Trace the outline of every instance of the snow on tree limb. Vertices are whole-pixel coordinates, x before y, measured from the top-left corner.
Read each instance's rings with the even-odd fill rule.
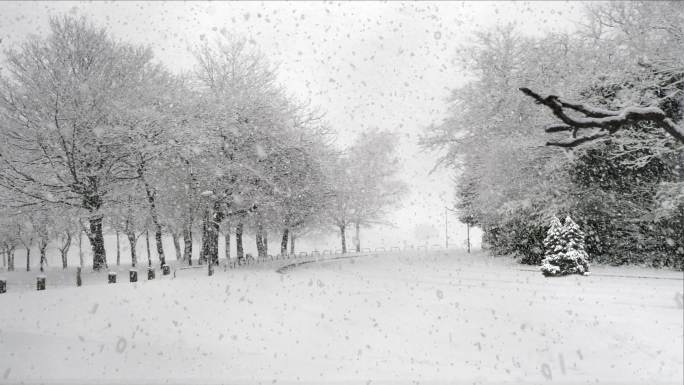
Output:
[[[572,131],[573,139],[564,141],[549,141],[546,145],[570,148],[577,146],[583,143],[607,136],[616,132],[626,124],[644,121],[650,121],[663,129],[678,141],[684,144],[684,129],[676,124],[658,107],[628,107],[618,111],[612,111],[576,103],[568,102],[555,95],[544,97],[527,88],[520,88],[520,91],[534,99],[538,104],[542,104],[548,107],[556,117],[560,119],[564,124],[555,124],[547,126],[545,131],[549,133],[567,131]],[[588,135],[577,136],[578,131],[593,128],[599,130]],[[565,111],[568,109],[582,113],[585,117],[572,117]]]
[[[574,129],[573,127],[563,124],[550,124],[545,127],[545,132],[550,133],[562,132],[569,131],[573,131]]]

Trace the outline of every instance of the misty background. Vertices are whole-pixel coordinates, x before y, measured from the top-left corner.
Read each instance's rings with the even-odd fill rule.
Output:
[[[338,3],[298,2],[294,3],[248,2],[233,3],[115,2],[3,2],[0,23],[0,46],[4,50],[19,43],[32,34],[47,35],[49,17],[67,14],[86,17],[96,25],[103,26],[117,39],[152,46],[156,59],[175,72],[189,71],[194,59],[189,49],[203,40],[233,35],[246,38],[277,66],[279,81],[287,92],[325,112],[325,119],[336,132],[337,146],[347,146],[360,133],[373,127],[399,133],[400,178],[408,184],[409,192],[387,218],[387,225],[377,225],[361,232],[363,248],[445,245],[447,231],[449,246],[466,248],[466,225],[458,221],[454,213],[444,209],[454,207],[454,170],[434,167],[440,155],[420,149],[418,142],[426,126],[442,121],[447,111],[446,101],[452,89],[464,84],[474,76],[468,72],[468,58],[463,52],[478,30],[514,23],[520,32],[531,35],[570,31],[581,14],[581,5],[553,2],[504,3],[500,2]],[[339,234],[331,230],[302,237],[297,244],[300,251],[339,249]],[[476,228],[471,233],[471,245],[479,249],[480,232]],[[246,235],[245,251],[254,253],[254,242]],[[114,248],[114,234],[105,236],[108,251]],[[48,253],[52,263],[56,263],[58,253]],[[91,252],[85,239],[83,249],[87,256]],[[139,253],[145,249],[145,241],[138,242]],[[169,237],[163,241],[170,250],[173,246]],[[277,237],[273,236],[269,241],[276,250]],[[69,251],[72,256],[79,251],[74,247]]]

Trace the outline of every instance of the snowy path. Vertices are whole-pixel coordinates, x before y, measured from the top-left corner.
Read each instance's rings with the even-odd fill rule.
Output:
[[[682,383],[682,281],[677,279],[631,279],[595,276],[546,279],[538,273],[512,269],[505,260],[473,255],[431,253],[427,256],[386,255],[304,264],[279,275],[273,269],[255,268],[221,271],[208,278],[205,271],[188,272],[173,280],[62,288],[41,292],[29,291],[0,294],[0,383],[273,383],[331,383],[390,383],[418,381],[422,383],[595,383]],[[681,278],[681,273],[652,271],[652,274]]]

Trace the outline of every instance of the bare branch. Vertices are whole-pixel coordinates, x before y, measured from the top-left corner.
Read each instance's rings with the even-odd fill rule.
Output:
[[[545,132],[550,133],[562,132],[569,131],[573,131],[574,129],[573,127],[563,124],[550,124],[545,127]]]
[[[561,99],[557,99],[563,107],[569,108],[582,113],[589,117],[598,118],[608,117],[611,116],[615,116],[619,114],[619,112],[612,111],[586,105],[585,104],[569,102]]]
[[[545,144],[548,146],[553,146],[565,148],[572,148],[584,143],[591,141],[608,136],[610,134],[604,131],[603,131],[590,135],[583,136],[566,141],[550,141]]]
[[[576,136],[577,131],[590,128],[599,128],[599,132],[591,135],[581,136],[567,142],[550,142],[549,145],[564,147],[571,147],[615,133],[626,125],[645,121],[649,121],[664,130],[678,141],[684,144],[684,129],[676,124],[658,107],[628,107],[618,111],[611,111],[566,101],[554,95],[543,97],[527,88],[520,88],[520,91],[534,99],[539,104],[547,106],[557,118],[561,120],[566,126],[555,124],[547,127],[545,132],[573,131],[573,137]],[[581,113],[586,117],[572,117],[566,113],[566,108]]]

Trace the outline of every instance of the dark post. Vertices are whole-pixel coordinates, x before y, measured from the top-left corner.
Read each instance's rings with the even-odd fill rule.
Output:
[[[76,276],[76,283],[77,287],[83,286],[82,285],[82,276],[81,278],[82,269],[81,267],[77,267]]]
[[[213,261],[209,261],[208,264],[208,276],[212,276],[214,272],[213,265],[214,265]]]
[[[45,290],[46,286],[46,277],[44,276],[38,276],[37,279],[37,290]]]
[[[170,273],[170,267],[168,265],[164,264],[163,266],[162,264],[162,271],[163,275],[169,275]]]
[[[116,283],[117,277],[117,273],[115,272],[109,272],[108,275],[108,283],[111,284]]]
[[[132,269],[130,270],[129,271],[129,281],[132,282],[137,282],[138,280],[138,274],[137,270]]]
[[[4,279],[0,279],[0,294],[2,294],[6,292],[6,280]]]
[[[155,279],[155,272],[154,268],[150,267],[148,267],[148,280],[152,280]]]

